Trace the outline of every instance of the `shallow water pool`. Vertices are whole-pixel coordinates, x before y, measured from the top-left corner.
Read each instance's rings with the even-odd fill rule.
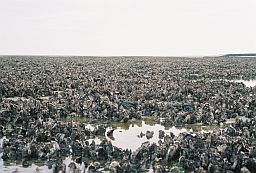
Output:
[[[181,127],[165,127],[161,124],[157,123],[153,120],[144,119],[142,120],[138,120],[134,122],[126,123],[116,123],[108,124],[107,130],[115,129],[112,136],[107,136],[107,135],[99,137],[99,136],[88,140],[90,144],[94,140],[96,144],[100,144],[100,142],[104,139],[110,140],[114,146],[124,149],[128,149],[134,151],[140,147],[142,143],[149,141],[150,143],[154,143],[158,144],[159,138],[159,130],[165,131],[165,135],[170,135],[170,133],[177,136],[181,133],[187,132],[190,133],[196,133],[211,132],[218,127],[214,126],[215,127],[208,126],[204,126],[200,124],[188,125]],[[31,167],[25,168],[22,167],[21,163],[4,162],[1,158],[2,154],[1,153],[3,138],[0,141],[0,172],[14,172],[41,173],[51,173],[53,170],[44,165],[44,163],[33,163]],[[140,136],[141,133],[145,135],[147,131],[151,131],[154,133],[152,138],[148,139],[144,136]],[[66,165],[67,172],[69,172],[69,168],[68,166],[72,160],[70,156],[63,161]],[[85,127],[92,130],[98,125],[93,124],[89,124]],[[78,166],[83,170],[85,169],[83,165]]]
[[[165,132],[165,134],[170,135],[170,131],[171,132],[176,136],[183,132],[190,132],[194,131],[192,129],[180,128],[173,127],[169,128],[165,128],[165,127],[159,124],[151,125],[145,123],[145,121],[142,121],[140,125],[136,124],[131,124],[128,129],[123,129],[119,126],[113,133],[113,137],[111,138],[107,137],[108,140],[111,140],[112,144],[117,147],[124,149],[130,149],[134,151],[141,146],[141,144],[147,141],[157,143],[159,139],[159,130],[161,130]],[[147,140],[146,136],[140,137],[140,133],[146,134],[147,131],[151,131],[154,133],[152,138],[148,139]]]
[[[245,80],[239,79],[229,80],[221,79],[216,81],[223,81],[221,80],[232,82],[241,83],[245,84],[246,87],[255,87],[256,85],[256,80]]]
[[[256,80],[229,80],[233,82],[243,83],[247,86],[245,87],[252,87],[256,86]]]

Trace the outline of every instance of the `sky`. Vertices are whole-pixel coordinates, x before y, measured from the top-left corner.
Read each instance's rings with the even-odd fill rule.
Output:
[[[96,56],[184,56],[219,55],[229,53],[256,53],[256,0],[0,0],[0,55],[73,55]]]

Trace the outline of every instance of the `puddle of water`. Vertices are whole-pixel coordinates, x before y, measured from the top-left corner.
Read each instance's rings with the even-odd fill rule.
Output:
[[[172,128],[166,128],[163,126],[159,124],[151,125],[145,123],[145,121],[142,121],[141,125],[133,124],[131,124],[127,130],[120,127],[116,127],[118,128],[113,132],[113,138],[111,138],[107,137],[108,140],[111,140],[112,144],[117,147],[124,149],[130,149],[134,151],[140,147],[142,143],[148,141],[152,143],[155,142],[156,144],[159,140],[159,130],[161,130],[165,132],[165,134],[170,135],[170,131],[171,132],[176,136],[177,136],[181,133],[186,132],[190,132],[194,131],[192,129],[182,128],[170,127]],[[141,133],[146,134],[146,131],[153,131],[154,133],[153,137],[149,139],[146,138],[146,136],[140,137],[137,136]]]
[[[4,137],[0,139],[0,172],[3,173],[7,173],[11,172],[16,173],[22,172],[31,173],[52,173],[52,170],[48,169],[48,167],[46,166],[39,166],[33,163],[30,167],[26,168],[22,167],[22,165],[21,164],[11,163],[4,163],[3,159],[2,158],[2,154],[1,150],[2,150],[3,141],[7,139]]]
[[[256,80],[248,80],[236,79],[234,80],[223,80],[225,81],[232,82],[241,83],[245,84],[246,87],[255,87],[256,85]],[[222,79],[218,80],[216,81],[222,81]]]
[[[130,149],[134,151],[140,147],[142,143],[148,141],[152,143],[158,143],[159,139],[159,130],[165,131],[165,135],[170,135],[170,132],[171,133],[176,136],[177,136],[181,133],[187,132],[200,133],[208,133],[219,128],[216,126],[203,126],[202,124],[198,124],[188,125],[177,127],[172,126],[170,127],[166,127],[155,122],[157,121],[151,118],[143,118],[143,120],[138,120],[126,123],[107,123],[108,128],[106,130],[107,132],[114,128],[113,135],[108,137],[106,132],[105,136],[98,136],[94,138],[86,140],[90,143],[94,140],[95,144],[100,144],[104,138],[105,139],[110,140],[114,146],[124,149]],[[148,139],[147,139],[145,135],[146,134],[147,130],[154,133],[152,138]],[[95,129],[95,124],[88,124],[84,127],[92,129],[91,130]],[[144,136],[140,137],[139,135],[143,132]]]
[[[247,86],[245,87],[252,87],[256,86],[256,80],[228,80],[230,81],[239,83],[243,83]]]
[[[165,131],[165,135],[170,135],[170,132],[176,136],[182,133],[186,132],[193,133],[211,133],[213,130],[221,128],[217,126],[204,126],[201,124],[186,125],[181,127],[165,127],[162,125],[157,123],[153,120],[149,119],[144,119],[142,120],[137,120],[133,122],[127,123],[116,123],[108,124],[107,132],[113,128],[116,128],[113,132],[113,136],[111,137],[106,136],[96,137],[92,139],[88,139],[89,144],[94,140],[96,144],[100,144],[103,139],[110,140],[114,146],[124,149],[129,149],[134,151],[140,147],[142,143],[149,141],[150,143],[154,143],[158,144],[159,138],[159,130]],[[17,171],[21,172],[34,173],[36,172],[41,173],[49,173],[53,171],[46,166],[42,166],[34,163],[28,168],[23,168],[21,164],[9,163],[4,163],[2,159],[1,160],[2,152],[1,154],[2,145],[4,138],[0,139],[0,172],[13,172]],[[72,162],[72,157],[68,157],[63,161],[66,165],[66,172],[70,172],[68,165]],[[144,136],[141,137],[139,136],[141,133],[146,134],[147,131],[151,131],[154,133],[152,138],[148,139]],[[95,129],[95,124],[87,124],[85,127],[91,130]],[[226,124],[234,123],[237,118],[233,118],[227,120]],[[77,165],[81,171],[85,169],[83,164],[81,165]],[[245,122],[249,118],[244,117],[237,117]],[[85,170],[86,173],[88,170]]]
[[[37,166],[36,164],[32,164],[30,167],[26,168],[22,167],[22,165],[13,163],[11,163],[8,165],[4,165],[4,164],[1,158],[0,165],[0,172],[2,173],[6,172],[7,173],[11,172],[16,173],[24,172],[29,173],[52,173],[53,171],[53,169],[47,169],[49,168],[45,165],[46,166]],[[72,162],[76,164],[77,168],[83,172],[85,169],[84,163],[80,164],[82,165],[77,164],[73,161],[71,157],[68,157],[63,161],[66,166],[66,173],[71,172],[69,165]],[[3,155],[1,154],[0,154],[1,157]],[[85,173],[87,172],[89,171],[85,171]]]
[[[248,80],[236,79],[232,80],[222,79],[218,79],[216,80],[211,80],[214,81],[225,81],[232,82],[241,83],[245,84],[246,87],[255,87],[256,85],[256,80]]]
[[[17,173],[21,172],[32,173],[52,173],[52,170],[48,169],[48,167],[46,166],[38,166],[34,164],[33,163],[30,167],[26,168],[22,167],[22,165],[18,165],[12,164],[13,165],[4,166],[4,164],[1,158],[0,163],[0,172],[2,173],[6,173],[4,172],[8,173],[10,172]],[[2,155],[3,154],[0,154],[0,158]]]

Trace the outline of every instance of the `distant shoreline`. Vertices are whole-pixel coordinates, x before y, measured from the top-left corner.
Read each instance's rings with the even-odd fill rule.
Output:
[[[64,57],[81,58],[139,58],[137,57],[144,58],[180,58],[210,58],[227,57],[241,57],[245,58],[256,57],[256,53],[247,53],[245,54],[233,54],[215,55],[211,55],[201,56],[203,55],[195,56],[157,56],[147,55],[143,55],[121,56],[123,55],[117,56],[100,56],[94,55],[96,56],[80,55],[17,55],[0,55],[0,57],[54,57]]]

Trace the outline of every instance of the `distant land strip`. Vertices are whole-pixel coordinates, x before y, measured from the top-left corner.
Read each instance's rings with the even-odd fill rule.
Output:
[[[226,54],[221,57],[256,57],[256,53],[249,53],[245,54]]]

